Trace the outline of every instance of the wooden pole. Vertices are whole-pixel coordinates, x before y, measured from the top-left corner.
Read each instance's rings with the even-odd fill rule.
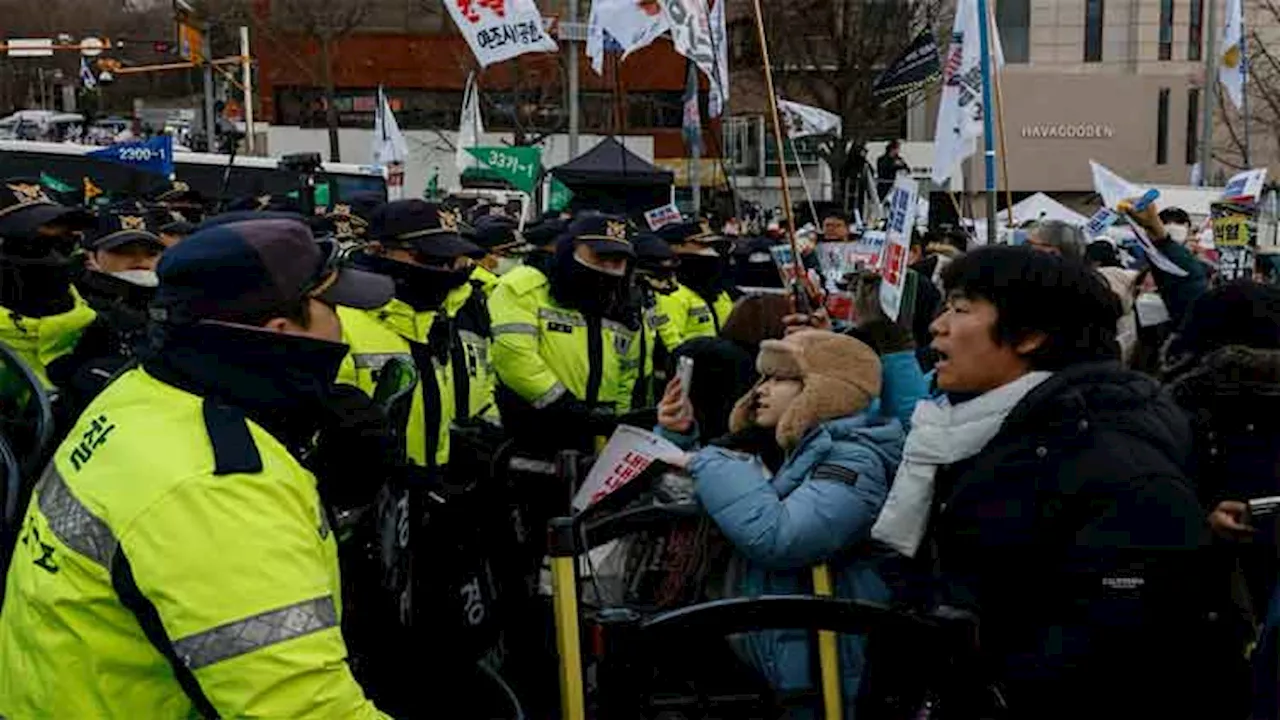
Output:
[[[994,96],[996,109],[997,131],[1002,174],[1006,199],[1008,223],[1011,229],[1014,224],[1013,204],[1009,172],[1002,90],[1002,69],[994,57],[991,59]],[[994,17],[990,12],[987,21],[991,30],[991,37],[998,37]]]
[[[787,173],[786,152],[773,77],[760,0],[753,0],[754,11],[761,50],[771,117],[778,156],[780,161],[781,187],[785,215],[787,222],[787,232],[796,280],[804,286],[806,274],[801,258],[798,246]]]

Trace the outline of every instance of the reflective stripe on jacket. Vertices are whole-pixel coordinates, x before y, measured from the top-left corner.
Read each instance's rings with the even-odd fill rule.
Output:
[[[490,300],[489,307],[493,325],[493,365],[501,382],[539,410],[546,407],[568,394],[594,405],[609,406],[619,413],[630,409],[632,392],[641,367],[640,346],[636,332],[613,320],[588,319],[577,311],[559,305],[552,297],[548,280],[542,272],[529,265],[514,269],[502,277]]]
[[[446,332],[433,331],[439,312],[417,312],[405,302],[396,299],[378,310],[366,311],[338,308],[344,339],[352,349],[339,370],[339,381],[358,386],[367,393],[373,394],[379,372],[390,358],[400,357],[415,363],[421,380],[415,393],[406,431],[407,455],[413,462],[424,466],[431,457],[439,467],[448,463],[450,448],[449,428],[455,418],[496,413],[494,398],[496,379],[490,359],[488,320],[482,294],[469,283],[450,292],[443,306],[444,314],[450,321]],[[433,385],[424,381],[432,375],[436,379]]]
[[[698,337],[715,337],[733,309],[734,304],[727,292],[720,293],[714,303],[709,303],[694,291],[686,286],[678,285],[676,290],[669,294],[657,294],[654,323],[665,348],[671,352],[685,341]]]
[[[336,545],[322,509],[315,478],[274,437],[238,412],[160,382],[139,368],[123,374],[91,403],[40,479],[22,524],[19,543],[7,577],[6,598],[0,618],[0,716],[15,720],[34,718],[191,718],[200,712],[227,717],[316,718],[382,718],[351,675],[339,622],[341,597]]]

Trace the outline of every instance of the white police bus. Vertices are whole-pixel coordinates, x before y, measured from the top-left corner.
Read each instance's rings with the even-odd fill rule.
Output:
[[[165,182],[164,178],[129,166],[87,156],[101,147],[74,144],[0,140],[0,177],[41,177],[81,192],[86,178],[97,188],[114,197],[144,197]],[[229,159],[228,155],[188,152],[174,152],[175,180],[185,183],[194,191],[211,201],[270,195],[284,195],[298,191],[301,185],[301,173],[295,168],[282,166],[281,159],[236,155],[224,193],[223,184]],[[387,196],[386,174],[379,168],[354,164],[320,163],[313,172],[317,188],[325,188],[316,194],[318,203],[331,205],[358,194],[373,193],[385,200]]]

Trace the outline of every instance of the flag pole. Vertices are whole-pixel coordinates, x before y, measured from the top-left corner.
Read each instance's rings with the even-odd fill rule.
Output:
[[[982,93],[982,108],[985,151],[984,155],[985,187],[987,198],[987,244],[996,244],[996,197],[995,142],[991,109],[993,108],[992,95],[989,25],[986,19],[988,15],[988,0],[977,0],[977,11],[982,20],[978,23],[979,33]]]
[[[1243,163],[1246,169],[1251,169],[1251,153],[1250,120],[1248,89],[1248,83],[1250,72],[1250,60],[1247,48],[1247,31],[1244,19],[1245,12],[1242,5],[1240,12],[1240,57],[1242,81],[1242,101],[1241,112],[1244,124]]]
[[[771,65],[760,0],[753,0],[754,13],[761,50],[767,91],[775,141],[779,156],[781,173],[780,182],[784,211],[787,222],[787,235],[792,257],[792,262],[797,282],[805,283],[806,274],[801,258],[796,237],[796,231],[788,180],[785,147]]]
[[[1001,174],[1003,178],[1008,225],[1011,229],[1015,222],[1013,211],[1013,200],[1009,172],[1003,99],[1002,74],[1002,67],[992,58],[992,73],[996,115],[997,132],[999,143],[999,152],[1001,168]],[[998,37],[994,14],[986,20],[993,37]]]

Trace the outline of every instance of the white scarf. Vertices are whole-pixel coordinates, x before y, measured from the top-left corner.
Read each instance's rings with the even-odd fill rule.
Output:
[[[1016,380],[958,405],[950,405],[945,399],[920,401],[914,410],[911,429],[906,439],[903,458],[885,502],[871,531],[872,537],[909,557],[914,557],[924,536],[933,499],[935,476],[939,467],[950,465],[976,455],[993,439],[1014,407],[1032,390],[1051,376],[1050,372],[1031,372]]]

